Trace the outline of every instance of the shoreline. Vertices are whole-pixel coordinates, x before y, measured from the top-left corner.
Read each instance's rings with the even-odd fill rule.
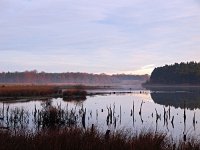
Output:
[[[200,88],[200,85],[192,85],[178,84],[172,85],[171,83],[170,85],[164,84],[142,84],[142,87],[147,88],[151,87],[149,88],[154,87],[152,88],[156,87],[160,88],[159,87],[163,88],[167,87],[166,88],[172,87],[173,88],[177,88],[175,87],[180,88],[191,88],[189,87],[194,88]]]
[[[83,97],[79,96],[76,95],[67,97],[60,95],[51,95],[47,96],[26,96],[12,97],[8,97],[0,96],[0,102],[7,102],[5,103],[14,102],[25,102],[35,100],[41,100],[41,101],[43,100],[55,98],[61,98],[65,99],[65,98],[76,100],[78,101]],[[135,92],[137,91],[116,91],[108,92],[110,91],[106,92],[104,91],[102,92],[96,92],[88,93],[85,95],[86,97],[89,96],[95,96],[112,95],[117,95],[128,94],[137,93],[141,93],[141,91]]]

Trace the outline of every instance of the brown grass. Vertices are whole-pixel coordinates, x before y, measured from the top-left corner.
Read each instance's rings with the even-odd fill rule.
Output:
[[[80,101],[85,100],[87,95],[92,95],[101,94],[103,93],[93,93],[93,94],[85,92],[88,90],[103,89],[108,88],[112,88],[110,87],[101,86],[97,86],[77,85],[60,85],[54,84],[56,85],[51,84],[43,85],[23,84],[0,84],[0,100],[13,100],[22,98],[41,97],[62,97],[65,99],[63,100],[72,101],[70,100]]]
[[[25,85],[0,85],[0,97],[3,98],[7,97],[8,98],[34,97],[37,96],[51,96],[63,97],[67,100],[73,99],[74,100],[80,100],[78,99],[85,100],[86,98],[87,93],[85,89],[89,87],[81,86],[68,86],[50,85],[29,85],[23,84]]]
[[[132,133],[123,131],[119,131],[111,133],[109,138],[105,138],[105,135],[101,132],[99,132],[96,128],[92,129],[85,129],[80,128],[76,127],[74,128],[66,128],[58,130],[43,130],[34,134],[33,132],[17,132],[14,136],[12,133],[0,131],[0,149],[3,150],[63,150],[67,149],[72,150],[128,150],[171,150],[175,149],[180,150],[200,150],[200,145],[199,140],[185,142],[181,141],[180,140],[179,144],[175,144],[171,141],[169,139],[165,134],[161,133],[157,133],[149,131],[137,133]]]
[[[3,97],[17,97],[34,96],[39,96],[54,95],[58,93],[59,92],[57,87],[55,86],[44,86],[40,85],[42,86],[36,85],[10,85],[12,86],[8,85],[3,85],[1,86],[0,87],[0,96]]]
[[[170,148],[166,140],[166,135],[149,132],[150,133],[142,133],[138,135],[128,136],[123,132],[111,133],[109,140],[105,138],[104,134],[100,133],[98,130],[94,129],[93,130],[89,129],[84,130],[80,128],[66,128],[61,130],[51,130],[39,132],[37,134],[20,132],[15,135],[9,134],[11,133],[0,132],[0,149],[3,150],[41,150],[61,150],[65,149],[74,150],[94,150],[92,149],[99,150],[147,150],[145,149],[154,150],[164,150]]]

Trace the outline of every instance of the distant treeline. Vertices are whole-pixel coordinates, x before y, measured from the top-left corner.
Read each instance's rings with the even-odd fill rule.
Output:
[[[120,83],[121,81],[128,80],[139,80],[144,81],[148,79],[148,75],[126,75],[122,74],[116,75],[96,74],[80,73],[74,73],[70,72],[66,73],[49,73],[33,71],[26,71],[24,72],[4,72],[0,73],[0,83],[28,83],[37,84],[56,83],[60,83],[79,84],[107,84]]]
[[[191,62],[183,63],[183,62],[179,64],[177,63],[176,63],[172,65],[166,65],[162,67],[158,67],[154,69],[147,84],[164,84],[169,85],[169,84],[173,85],[178,84],[197,85],[200,85],[200,63],[194,62],[193,61]]]

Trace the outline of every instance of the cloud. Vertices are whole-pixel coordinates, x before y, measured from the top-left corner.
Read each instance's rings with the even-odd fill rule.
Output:
[[[0,0],[0,53],[0,67],[3,70],[35,69],[47,71],[73,71],[98,72],[123,72],[148,73],[152,70],[154,66],[147,66],[151,64],[158,66],[179,61],[200,60],[200,41],[199,37],[200,33],[200,6],[197,1],[183,0],[165,1],[155,0],[151,1],[145,0],[97,0],[93,1],[89,0],[72,1],[68,0]]]
[[[140,68],[134,70],[124,71],[116,72],[120,74],[122,73],[129,74],[137,74],[138,75],[149,74],[149,76],[155,67],[155,65],[151,64],[149,65],[143,66]]]

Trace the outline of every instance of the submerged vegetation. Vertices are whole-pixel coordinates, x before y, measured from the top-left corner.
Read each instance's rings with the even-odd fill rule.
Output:
[[[52,106],[51,101],[47,101],[42,103],[42,109],[40,110],[35,107],[34,111],[29,113],[22,109],[12,109],[8,107],[2,110],[3,118],[1,118],[1,125],[6,126],[0,128],[0,150],[27,150],[25,149],[33,150],[47,150],[45,149],[58,150],[66,149],[75,150],[90,150],[94,149],[105,150],[143,150],[147,149],[152,150],[167,150],[182,149],[186,150],[195,149],[200,149],[200,141],[198,138],[190,137],[185,140],[175,141],[166,133],[150,130],[143,129],[140,131],[120,129],[103,131],[99,129],[93,124],[90,126],[85,127],[85,117],[86,109],[82,107],[80,109],[74,108],[61,108],[62,105]],[[28,125],[31,120],[31,113],[33,116],[33,122],[34,128],[28,128]],[[108,108],[109,116],[114,112],[114,109]]]

